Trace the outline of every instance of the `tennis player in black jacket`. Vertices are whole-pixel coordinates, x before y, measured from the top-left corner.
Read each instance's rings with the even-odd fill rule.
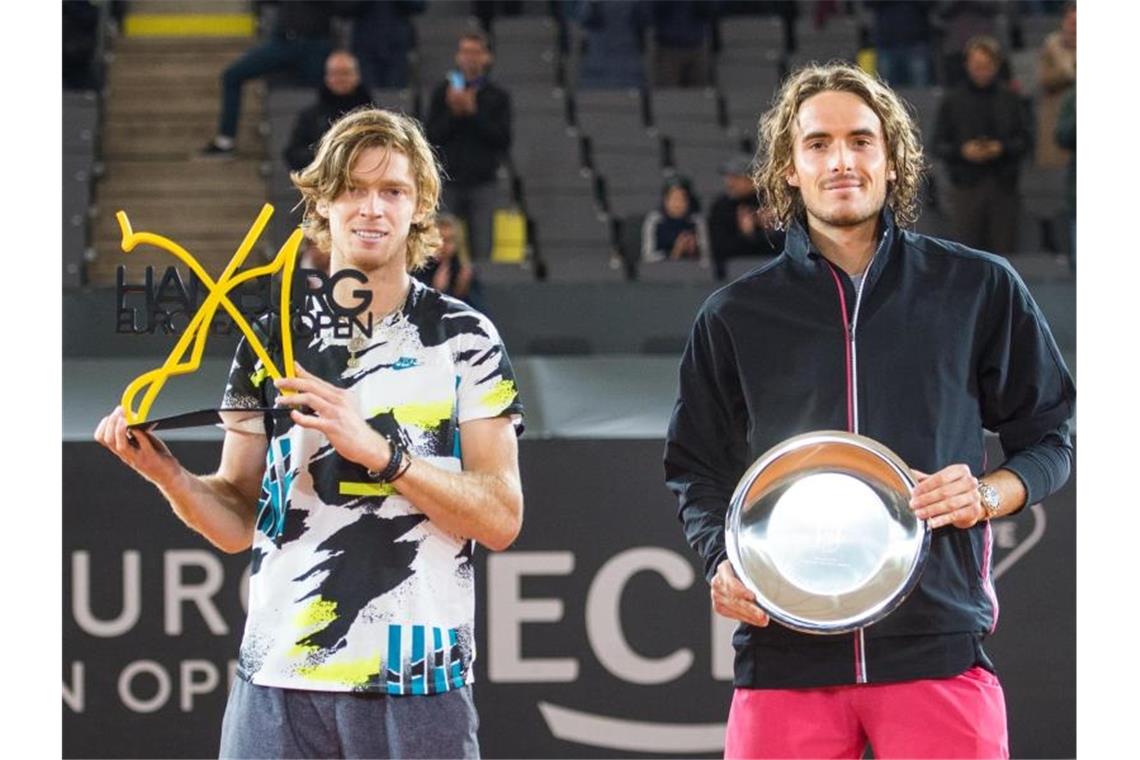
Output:
[[[665,470],[689,542],[702,556],[716,612],[742,622],[735,635],[735,690],[726,736],[727,757],[860,757],[869,742],[877,757],[1008,757],[1004,697],[982,643],[997,623],[998,606],[992,583],[992,521],[1051,495],[1067,481],[1072,459],[1069,427],[1076,391],[1045,321],[1017,273],[1000,257],[902,229],[914,221],[924,159],[914,122],[897,96],[880,81],[850,65],[809,66],[790,76],[762,121],[755,184],[788,232],[780,257],[712,294],[699,312],[680,366],[680,390],[667,435]],[[896,452],[917,472],[912,509],[933,528],[930,558],[919,584],[903,604],[881,622],[851,634],[812,636],[770,622],[726,560],[723,523],[734,486],[755,457],[792,435],[820,429],[844,429],[874,438]],[[986,462],[982,430],[997,432],[1007,458],[1002,462]]]

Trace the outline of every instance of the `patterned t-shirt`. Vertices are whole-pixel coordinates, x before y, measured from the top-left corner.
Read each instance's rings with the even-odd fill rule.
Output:
[[[268,450],[252,552],[248,614],[239,660],[238,675],[259,685],[329,691],[364,691],[397,694],[435,694],[472,683],[475,653],[473,541],[440,529],[393,487],[370,478],[365,467],[341,458],[322,433],[297,426],[286,416],[265,416]],[[373,326],[372,338],[351,343],[328,328],[293,339],[295,360],[308,371],[336,385],[352,390],[364,417],[375,430],[400,438],[414,457],[449,471],[462,470],[460,422],[509,415],[521,434],[522,412],[511,365],[496,330],[486,316],[413,280],[403,309]],[[237,350],[223,401],[225,408],[272,407],[278,391],[245,339]],[[264,341],[276,366],[281,365],[280,339]]]

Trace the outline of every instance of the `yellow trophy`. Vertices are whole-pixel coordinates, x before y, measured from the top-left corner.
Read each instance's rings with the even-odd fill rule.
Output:
[[[121,402],[129,427],[148,430],[176,428],[218,423],[226,412],[257,413],[279,413],[281,409],[201,410],[152,420],[147,417],[155,400],[169,378],[194,372],[199,368],[211,323],[219,308],[224,309],[241,332],[271,378],[294,377],[290,299],[298,249],[303,237],[301,228],[295,229],[270,263],[238,272],[275,210],[266,203],[216,282],[184,247],[166,237],[150,232],[134,232],[125,211],[119,210],[116,215],[121,231],[121,247],[127,255],[140,244],[153,245],[171,254],[187,266],[199,279],[206,291],[206,296],[164,362],[134,379],[123,392]],[[233,289],[255,278],[273,275],[281,271],[281,282],[279,310],[282,342],[283,366],[279,368],[273,361],[266,347],[228,295]]]

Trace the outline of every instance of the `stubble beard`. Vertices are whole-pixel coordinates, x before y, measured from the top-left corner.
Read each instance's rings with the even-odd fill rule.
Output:
[[[833,227],[845,228],[848,227],[856,227],[866,223],[870,220],[876,219],[881,211],[881,208],[864,211],[839,212],[822,214],[814,213],[809,209],[809,212],[819,220]]]
[[[887,202],[885,196],[879,203],[866,207],[850,208],[838,210],[816,209],[804,204],[807,212],[810,216],[827,225],[838,228],[856,227],[878,218]]]

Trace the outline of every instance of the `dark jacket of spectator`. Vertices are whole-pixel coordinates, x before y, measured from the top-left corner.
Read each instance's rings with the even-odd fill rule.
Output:
[[[644,87],[645,83],[643,57],[645,33],[650,20],[645,2],[612,0],[580,0],[572,5],[573,13],[583,29],[582,53],[578,71],[578,86],[585,89],[600,88]]]
[[[887,48],[918,43],[928,43],[930,39],[929,3],[897,0],[872,0],[863,5],[872,11],[874,20],[871,32],[871,42],[877,48]]]
[[[279,39],[290,40],[302,39],[313,40],[330,38],[331,33],[331,17],[344,11],[341,3],[299,1],[277,2],[277,16],[272,29],[272,36]]]
[[[1030,145],[1030,137],[1025,109],[1019,97],[998,80],[986,88],[980,88],[968,83],[950,92],[941,103],[933,139],[935,154],[946,163],[952,183],[961,186],[974,184],[985,176],[993,176],[1010,188],[1016,187],[1020,162]],[[971,163],[961,156],[962,143],[975,138],[989,138],[999,140],[1005,148],[1000,156],[984,164]]]
[[[717,278],[722,280],[725,275],[725,261],[730,258],[745,257],[774,256],[780,253],[783,247],[784,234],[777,230],[765,230],[757,216],[760,204],[754,196],[738,199],[722,193],[714,202],[708,214],[708,231]],[[750,235],[742,231],[739,216],[742,210],[754,216],[754,228]]]
[[[511,109],[509,93],[483,77],[467,86],[477,88],[475,114],[471,116],[455,116],[448,107],[446,100],[447,82],[443,81],[433,90],[426,125],[427,136],[430,142],[439,149],[445,170],[452,183],[463,185],[487,184],[495,179],[498,166],[511,145]]]
[[[319,87],[319,98],[317,103],[300,112],[294,125],[290,139],[283,153],[286,164],[294,171],[300,170],[309,164],[315,156],[316,144],[334,121],[344,114],[358,107],[370,104],[371,98],[367,88],[361,85],[345,96],[337,96],[323,84]]]
[[[652,4],[651,15],[655,38],[659,44],[677,48],[696,48],[702,45],[709,33],[710,26],[717,16],[718,8],[716,2],[683,2],[658,0]]]
[[[364,2],[340,3],[356,14],[352,29],[351,48],[360,63],[363,80],[369,86],[387,88],[399,88],[408,86],[409,74],[408,54],[415,46],[415,32],[410,18],[425,11],[427,4],[425,0],[386,0],[382,2]]]
[[[90,89],[98,87],[92,66],[97,45],[99,17],[99,8],[93,2],[68,2],[62,4],[62,40],[63,84],[65,89]]]

